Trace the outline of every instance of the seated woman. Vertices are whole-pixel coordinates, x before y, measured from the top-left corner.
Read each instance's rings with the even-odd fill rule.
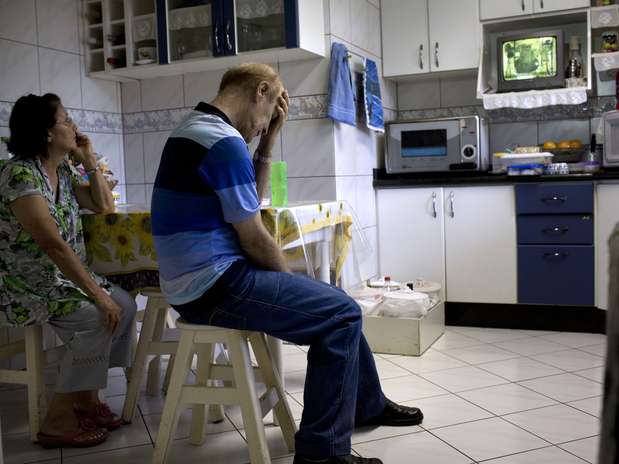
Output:
[[[131,360],[131,334],[136,308],[135,301],[124,291],[89,271],[85,266],[85,250],[79,208],[86,208],[95,212],[111,212],[115,208],[109,186],[97,167],[94,153],[89,139],[80,133],[66,112],[59,98],[52,94],[22,96],[15,104],[9,120],[10,131],[9,150],[15,156],[0,168],[0,325],[22,326],[32,324],[49,324],[66,345],[66,351],[61,362],[54,395],[38,435],[39,443],[45,447],[70,446],[92,446],[107,440],[108,431],[119,427],[123,422],[98,398],[98,390],[106,387],[108,367],[127,367]],[[81,163],[89,176],[89,185],[80,185],[78,177],[68,164],[67,155],[77,164]]]

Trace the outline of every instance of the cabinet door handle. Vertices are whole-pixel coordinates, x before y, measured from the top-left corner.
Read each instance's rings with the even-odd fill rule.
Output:
[[[450,217],[454,218],[455,216],[454,198],[455,196],[454,191],[450,192]]]
[[[438,40],[435,44],[435,64],[438,69],[439,66],[439,44]]]
[[[219,24],[217,23],[215,23],[214,28],[214,36],[215,52],[216,54],[220,54],[219,34]]]
[[[420,44],[419,49],[419,65],[420,69],[423,69],[423,44]]]
[[[525,0],[521,0],[521,8],[524,13],[525,10]]]
[[[569,254],[568,252],[546,252],[548,253],[544,253],[543,257],[548,260],[548,259],[552,259],[556,260],[568,258]]]
[[[437,218],[436,198],[436,196],[437,196],[435,192],[433,192],[432,195],[432,209],[433,207],[432,216],[435,218]]]
[[[541,201],[548,203],[554,203],[558,202],[563,203],[567,200],[567,196],[555,195],[554,195],[550,197],[543,197],[542,196]]]
[[[544,0],[540,0],[540,8],[543,9],[544,9]]]
[[[231,26],[231,20],[227,20],[229,21],[226,24],[225,33],[226,41],[226,45],[229,52],[232,52],[232,45],[230,36]]]
[[[554,227],[542,229],[542,233],[549,235],[562,235],[568,232],[569,231],[569,227],[565,226],[561,227]]]

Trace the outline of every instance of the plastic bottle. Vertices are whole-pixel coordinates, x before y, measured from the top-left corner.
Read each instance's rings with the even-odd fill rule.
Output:
[[[271,166],[271,204],[275,207],[284,207],[288,205],[287,176],[287,163],[283,161],[278,162],[273,162]]]

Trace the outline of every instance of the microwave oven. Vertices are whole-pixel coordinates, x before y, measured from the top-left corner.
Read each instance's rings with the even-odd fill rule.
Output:
[[[471,116],[397,122],[388,123],[386,129],[386,139],[385,162],[387,173],[436,172],[459,171],[487,171],[489,167],[488,132],[486,120],[475,115]]]

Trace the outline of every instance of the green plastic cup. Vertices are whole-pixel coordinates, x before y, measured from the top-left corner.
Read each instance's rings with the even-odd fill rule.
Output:
[[[287,206],[288,202],[287,177],[287,163],[283,161],[273,162],[271,166],[271,204],[275,207],[283,207]]]

